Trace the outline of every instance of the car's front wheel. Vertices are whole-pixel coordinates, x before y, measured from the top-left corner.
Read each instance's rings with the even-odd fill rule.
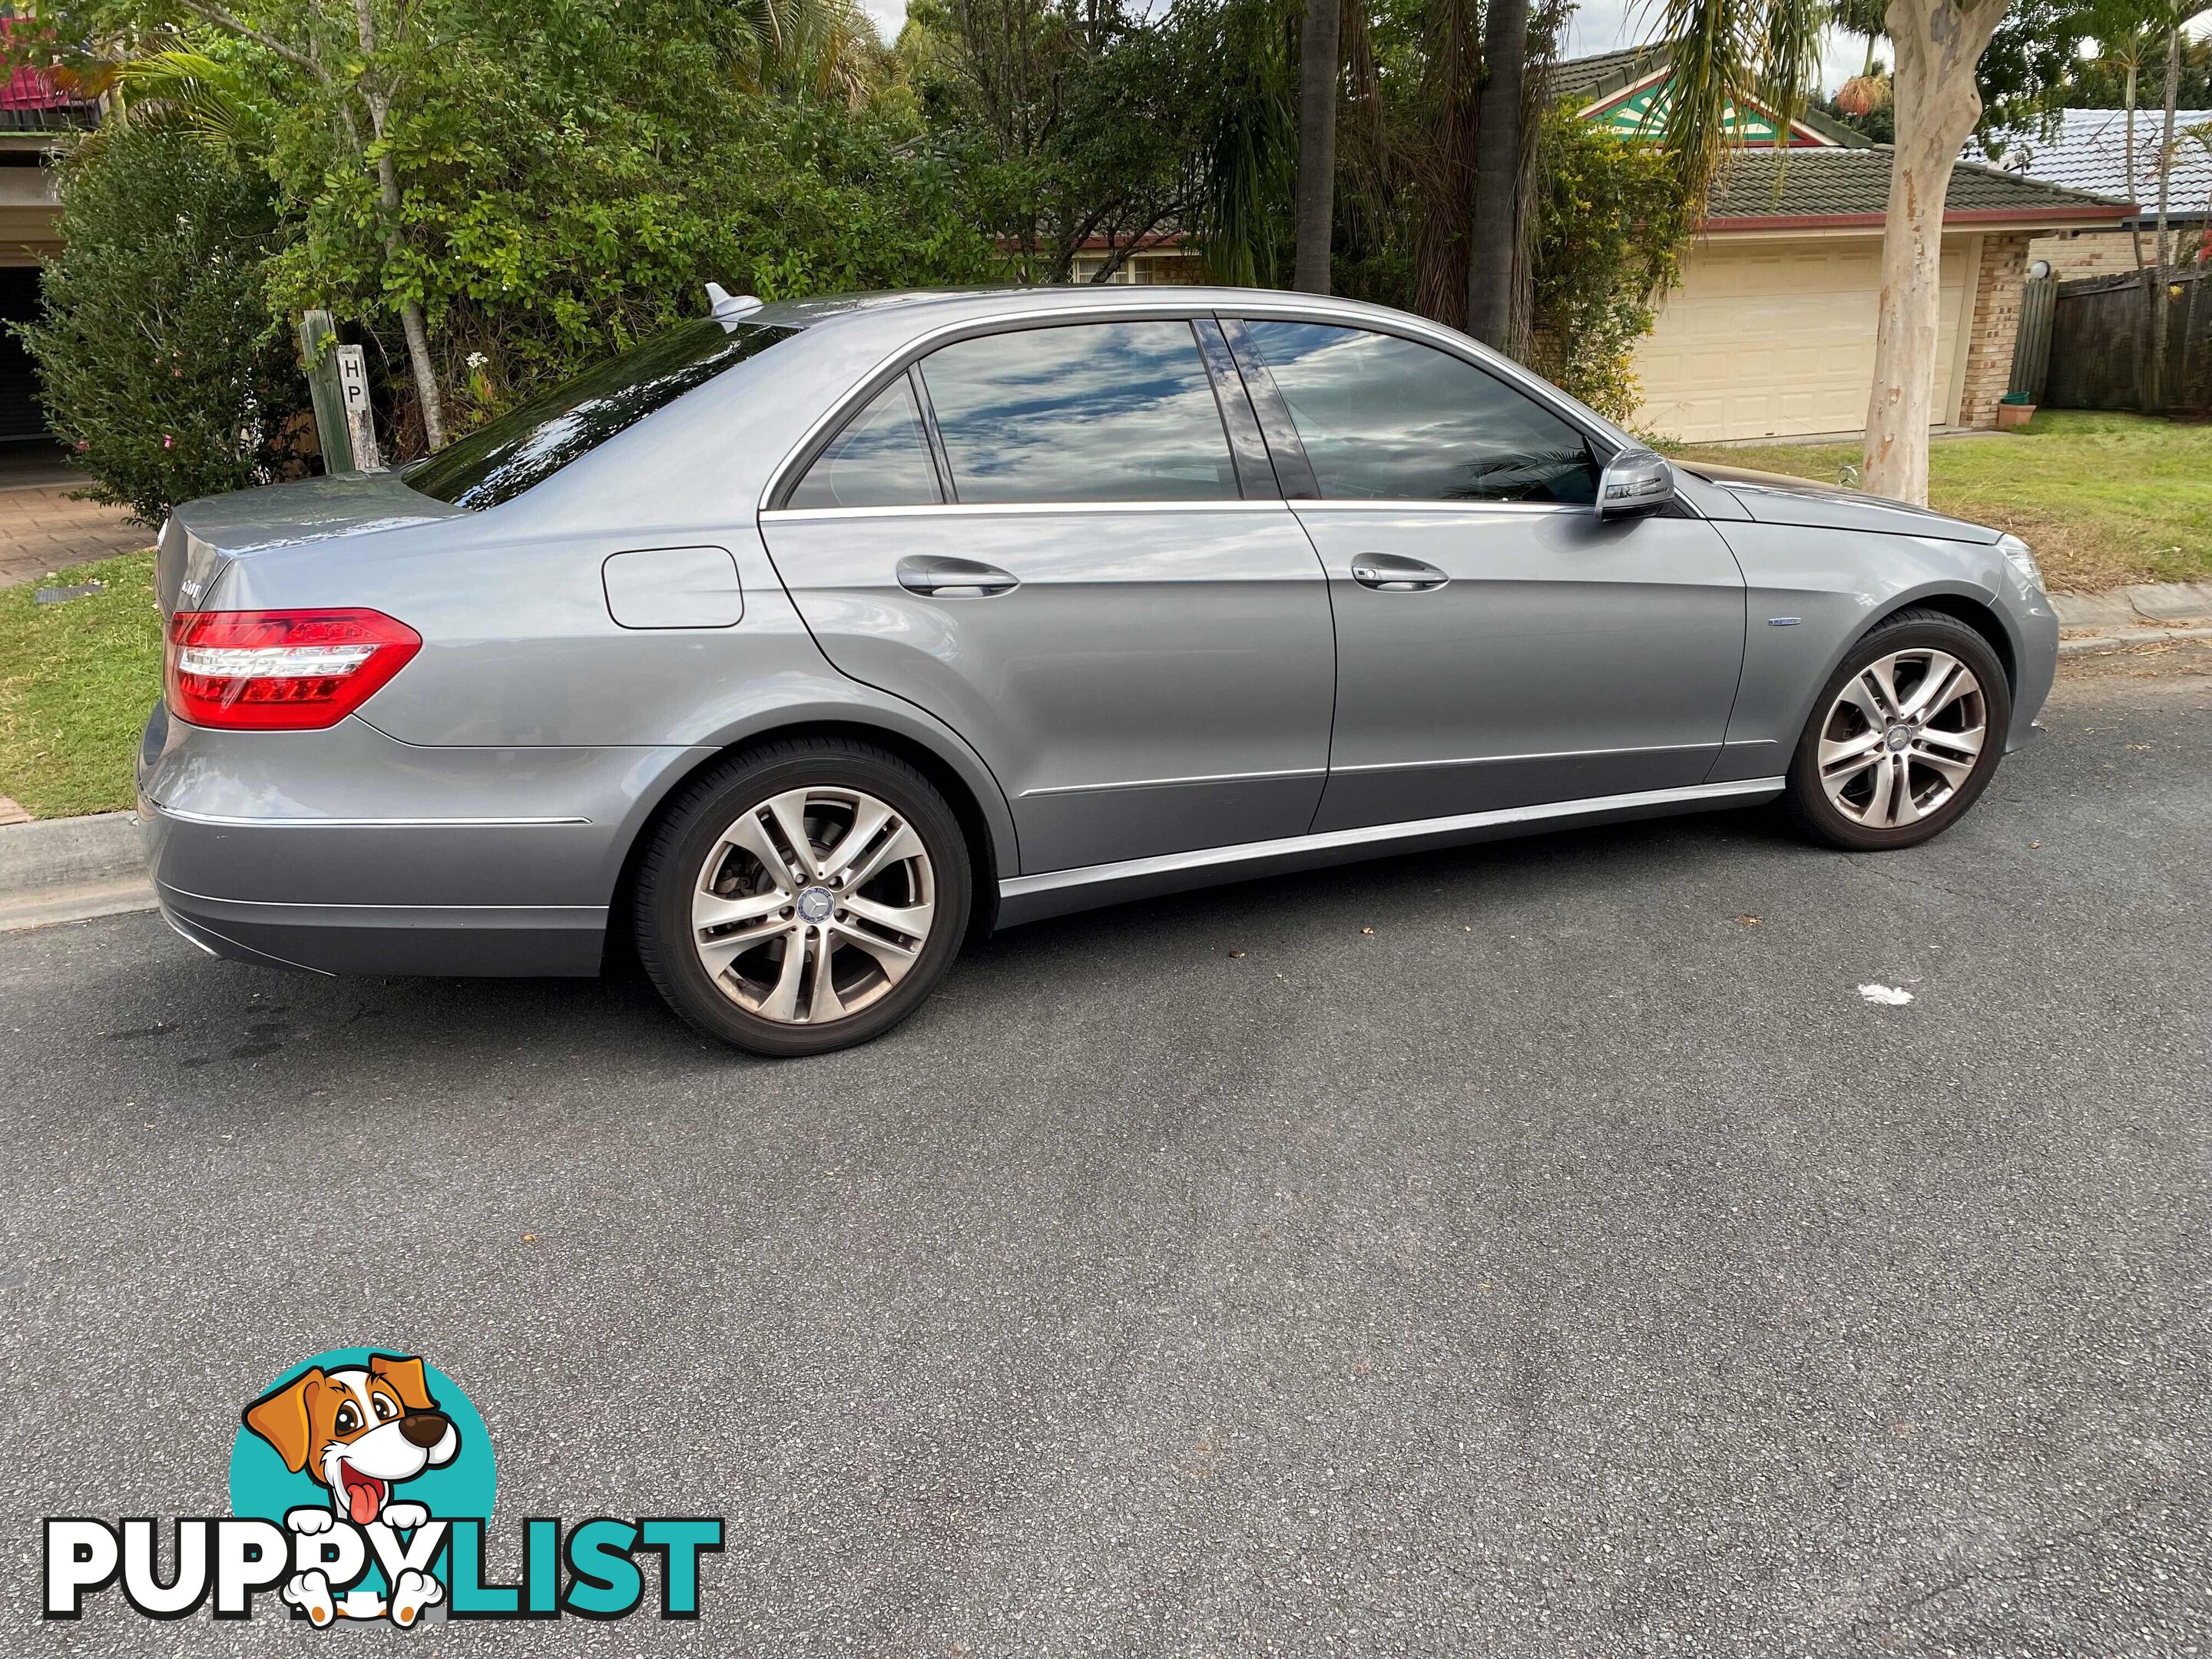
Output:
[[[1940,611],[1914,608],[1885,621],[1855,646],[1820,694],[1792,761],[1786,799],[1792,818],[1812,837],[1849,850],[1887,850],[1917,845],[1943,831],[1966,812],[1987,785],[2004,751],[2010,716],[2009,689],[2001,664],[1981,634]]]
[[[914,1012],[951,963],[968,925],[971,878],[966,844],[953,811],[927,780],[898,757],[866,744],[810,738],[777,741],[732,758],[689,785],[662,817],[639,864],[636,921],[639,956],[650,977],[677,1012],[704,1033],[754,1053],[782,1057],[821,1053],[872,1039]]]

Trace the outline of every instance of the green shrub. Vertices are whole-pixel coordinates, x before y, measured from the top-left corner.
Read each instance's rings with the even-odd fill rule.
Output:
[[[155,524],[178,501],[268,481],[284,465],[288,423],[307,399],[285,328],[269,312],[264,265],[282,238],[270,191],[203,137],[176,127],[137,125],[110,129],[86,142],[60,166],[62,255],[45,268],[41,320],[18,326],[42,379],[50,424],[96,481],[89,493]]]
[[[1680,255],[1691,228],[1691,217],[1659,146],[1632,143],[1580,119],[1567,100],[1552,112],[1545,131],[1545,182],[1534,245],[1532,367],[1608,418],[1625,423],[1632,418],[1641,398],[1632,362],[1636,343],[1653,328],[1658,297],[1678,279]]]

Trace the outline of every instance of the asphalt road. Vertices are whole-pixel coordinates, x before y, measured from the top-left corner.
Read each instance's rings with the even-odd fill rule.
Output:
[[[2207,1230],[2212,1182],[2212,653],[2128,659],[2063,684],[2045,744],[2011,761],[1976,814],[1936,845],[1875,859],[1807,849],[1757,813],[1629,826],[1273,881],[1017,931],[969,958],[921,1018],[865,1051],[774,1065],[706,1049],[635,983],[323,982],[209,961],[142,915],[0,939],[0,1538],[10,1553],[0,1650],[89,1654],[290,1652],[317,1641],[451,1653],[1784,1655],[2173,1656],[2212,1651]],[[281,1624],[149,1626],[102,1596],[75,1626],[37,1624],[38,1516],[218,1513],[240,1405],[298,1358],[349,1341],[422,1352],[462,1383],[490,1424],[501,1478],[497,1560],[526,1515],[721,1513],[731,1525],[697,1623],[447,1627],[349,1641]],[[1909,1006],[1869,1005],[1863,982],[1911,990]]]

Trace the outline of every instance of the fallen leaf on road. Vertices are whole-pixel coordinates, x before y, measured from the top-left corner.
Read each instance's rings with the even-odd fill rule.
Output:
[[[1866,983],[1857,986],[1858,992],[1868,1003],[1881,1006],[1899,1006],[1911,1003],[1915,999],[1911,992],[1875,983]]]

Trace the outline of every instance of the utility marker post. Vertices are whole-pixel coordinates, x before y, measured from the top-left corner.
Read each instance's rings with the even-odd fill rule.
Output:
[[[364,353],[360,346],[338,343],[334,320],[329,310],[315,309],[302,313],[298,327],[301,363],[308,377],[313,416],[326,474],[337,475],[382,470],[380,451],[375,438]]]
[[[348,434],[356,471],[381,471],[383,465],[375,435],[363,348],[354,344],[336,345],[331,354],[335,360]]]

